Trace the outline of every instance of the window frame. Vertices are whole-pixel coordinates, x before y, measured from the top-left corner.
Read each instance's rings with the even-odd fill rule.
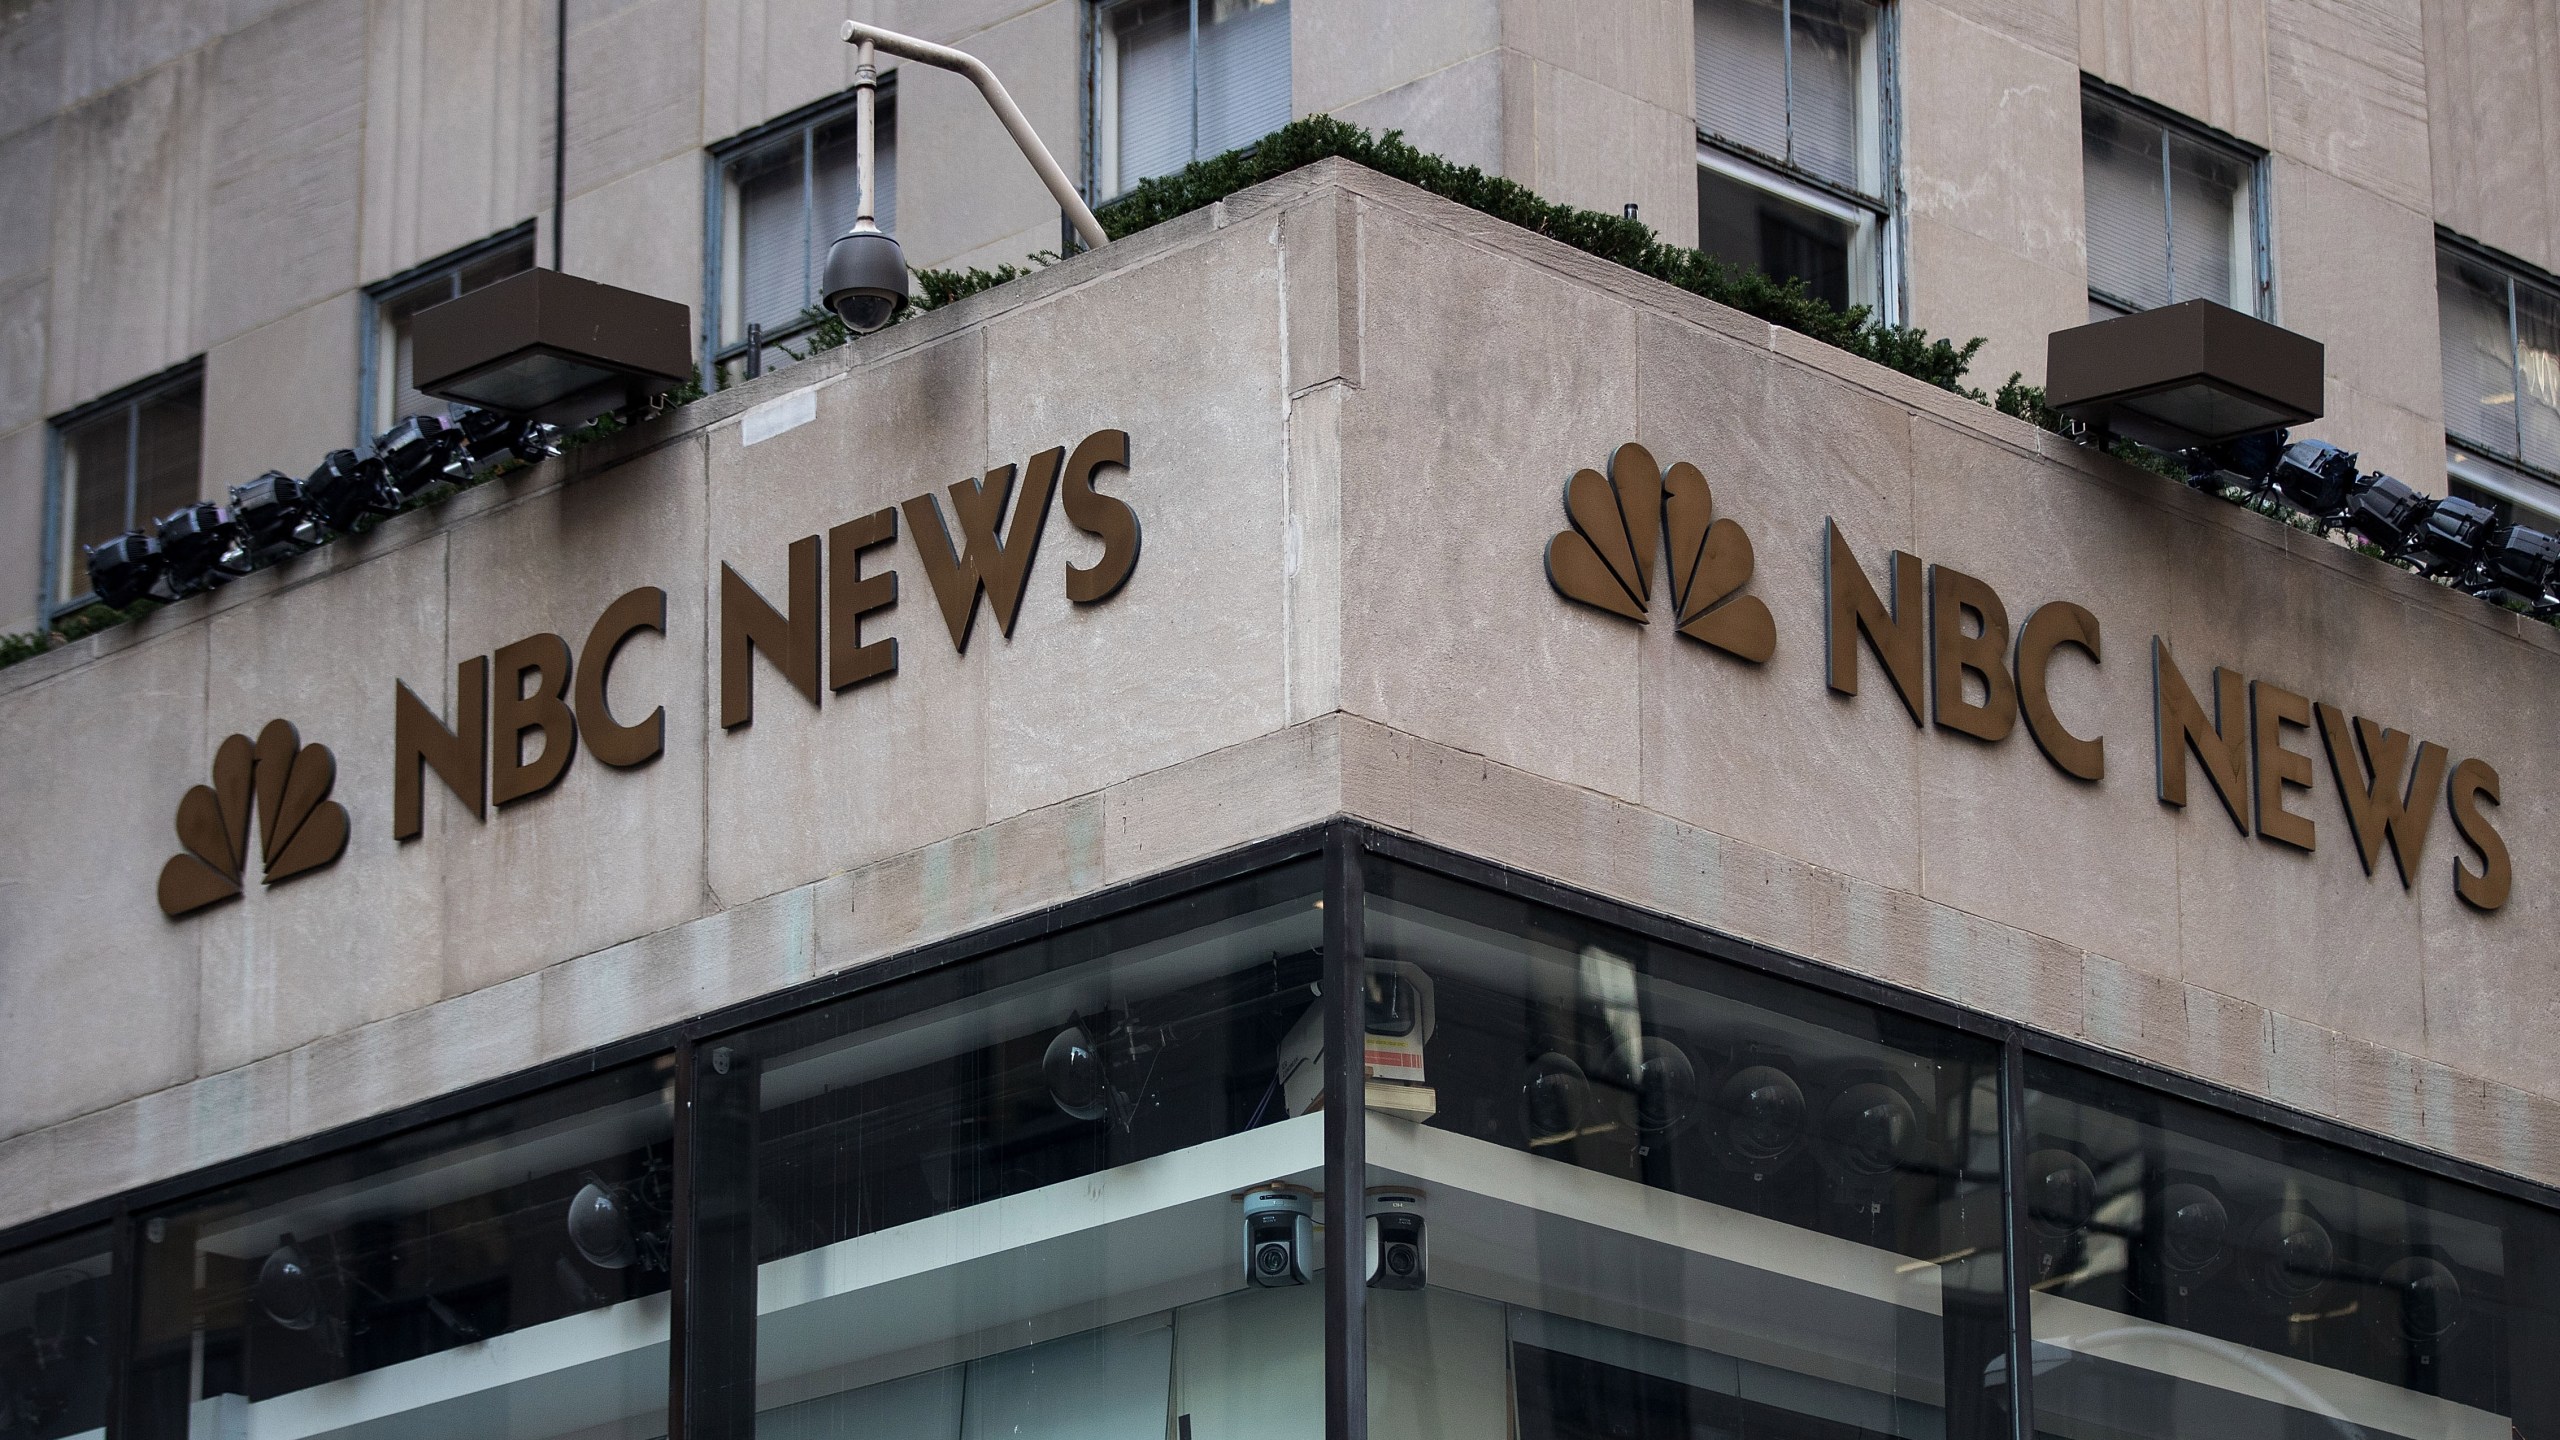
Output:
[[[2035,1133],[2025,1117],[2026,1061],[2031,1056],[2553,1213],[2560,1213],[2560,1188],[2328,1119],[2051,1032],[1777,950],[1343,816],[1050,907],[365,1119],[76,1206],[0,1231],[0,1254],[14,1255],[104,1223],[113,1226],[115,1272],[132,1279],[138,1217],[188,1204],[264,1176],[398,1137],[641,1060],[671,1056],[676,1088],[676,1257],[671,1267],[670,1435],[686,1437],[688,1418],[703,1411],[714,1384],[734,1382],[740,1354],[726,1333],[702,1320],[720,1309],[717,1278],[696,1271],[705,1249],[689,1240],[702,1200],[693,1193],[686,1147],[698,1142],[693,1095],[720,1036],[972,962],[1068,930],[1319,855],[1323,861],[1324,943],[1331,992],[1356,996],[1367,957],[1363,923],[1370,877],[1389,864],[1411,867],[1514,897],[1687,952],[1693,963],[1731,966],[1999,1044],[2005,1241],[2012,1256],[2030,1211],[2023,1177]],[[1366,1285],[1353,1282],[1362,1227],[1351,1222],[1361,1187],[1329,1184],[1324,1287],[1327,1436],[1366,1440]],[[2012,1414],[2033,1414],[2029,1285],[2013,1265],[2004,1285]],[[1358,1092],[1359,1010],[1348,1003],[1327,1009],[1325,1050],[1333,1093]],[[110,1314],[112,1437],[118,1434],[134,1324],[134,1291],[122,1285]],[[1365,1126],[1328,1107],[1323,1151],[1329,1175],[1366,1173]]]
[[[2244,166],[2249,176],[2250,280],[2252,304],[2242,312],[2272,323],[2278,319],[2273,259],[2272,166],[2270,153],[2234,136],[2084,72],[2081,77],[2081,113],[2084,119],[2092,100],[2155,127],[2161,131],[2164,241],[2171,295],[2175,296],[2175,223],[2170,138],[2176,138]],[[2098,289],[2093,280],[2087,287],[2088,299],[2124,315],[2148,309]],[[2086,209],[2084,172],[2084,226]]]
[[[743,362],[749,349],[743,333],[735,341],[725,338],[730,304],[729,167],[743,156],[797,133],[801,141],[804,251],[812,265],[834,237],[816,235],[814,195],[814,141],[818,130],[855,117],[858,91],[848,87],[707,147],[706,160],[702,323],[699,362],[706,386],[725,389],[728,365]],[[875,128],[892,127],[897,90],[897,70],[879,75],[875,90]],[[761,336],[766,347],[806,334],[817,321]]]
[[[2518,292],[2526,289],[2541,293],[2560,311],[2560,278],[2438,225],[2436,232],[2439,259],[2449,256],[2497,275],[2506,285],[2505,311],[2511,390],[2516,399],[2517,436],[2514,454],[2453,430],[2448,418],[2445,435],[2451,477],[2534,511],[2550,526],[2560,526],[2560,471],[2531,463],[2522,452],[2522,398],[2526,390]]]
[[[364,444],[389,426],[383,424],[385,413],[380,403],[384,371],[381,347],[386,337],[382,310],[439,277],[453,277],[472,265],[522,244],[531,254],[533,268],[539,268],[540,257],[536,243],[536,222],[529,218],[502,231],[447,252],[364,287],[359,322],[359,387],[357,411],[357,439]]]
[[[1751,146],[1714,134],[1694,112],[1695,167],[1852,225],[1871,225],[1875,264],[1873,314],[1886,324],[1902,324],[1906,307],[1909,264],[1901,132],[1903,109],[1899,71],[1900,7],[1892,0],[1874,0],[1876,19],[1870,39],[1875,55],[1876,90],[1872,116],[1861,119],[1872,126],[1878,168],[1877,193],[1871,194],[1812,173],[1783,156],[1771,156]],[[1786,54],[1787,114],[1783,120],[1791,150],[1794,142],[1793,0],[1778,0]],[[1696,66],[1691,65],[1693,93]]]
[[[66,433],[121,408],[128,412],[125,499],[127,529],[145,528],[156,518],[134,515],[139,458],[138,425],[143,405],[192,386],[198,391],[200,416],[205,363],[200,354],[155,374],[47,418],[42,520],[44,530],[39,568],[38,619],[48,631],[54,620],[98,602],[94,590],[84,589],[66,598],[56,598],[75,558],[70,552],[82,543],[69,539],[66,529],[74,499],[69,493],[65,449]],[[200,431],[197,488],[200,498],[204,487]]]
[[[1113,11],[1148,0],[1090,0],[1083,8],[1083,114],[1084,145],[1082,187],[1096,209],[1126,196],[1140,182],[1118,183],[1117,164],[1118,115],[1116,69],[1109,16]],[[1194,163],[1207,157],[1200,155],[1200,0],[1189,0],[1190,154]],[[1294,87],[1295,56],[1293,52],[1291,82]],[[1295,119],[1294,89],[1291,113]],[[1295,11],[1291,15],[1293,39]]]

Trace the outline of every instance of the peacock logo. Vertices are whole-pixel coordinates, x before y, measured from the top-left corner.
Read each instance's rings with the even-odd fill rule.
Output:
[[[1755,664],[1766,662],[1775,651],[1775,627],[1769,608],[1758,597],[1739,593],[1754,575],[1751,539],[1736,520],[1714,517],[1711,489],[1700,471],[1685,460],[1663,470],[1644,446],[1628,442],[1614,451],[1607,476],[1587,468],[1574,473],[1564,489],[1564,506],[1570,527],[1551,538],[1544,557],[1549,582],[1566,598],[1647,624],[1655,560],[1667,541],[1669,591],[1677,633]]]
[[[264,882],[271,885],[330,865],[344,852],[350,833],[347,811],[329,798],[335,779],[335,758],[325,745],[303,745],[293,724],[278,718],[263,728],[254,744],[246,735],[232,734],[216,749],[211,784],[191,787],[178,806],[174,828],[184,849],[165,863],[158,882],[158,902],[173,919],[241,895],[252,816],[257,817]]]

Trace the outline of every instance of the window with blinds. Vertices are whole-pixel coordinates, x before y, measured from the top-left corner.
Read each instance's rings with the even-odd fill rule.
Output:
[[[1097,191],[1106,197],[1120,194],[1140,181],[1254,142],[1291,119],[1289,0],[1120,0],[1103,8],[1097,28]]]
[[[447,416],[447,404],[414,389],[410,330],[416,313],[534,266],[535,236],[530,223],[440,258],[370,291],[372,311],[371,379],[359,425],[368,437],[414,415]]]
[[[721,212],[716,363],[744,360],[751,325],[765,343],[763,369],[789,363],[793,357],[781,347],[819,322],[824,261],[834,239],[851,229],[859,206],[857,132],[849,99],[756,136],[721,155]],[[884,93],[875,101],[874,220],[881,230],[896,233],[895,107]]]
[[[2262,212],[2257,202],[2258,158],[2236,146],[2090,90],[2084,90],[2083,135],[2087,246],[2092,320],[2202,298],[2251,314],[2267,314]]]
[[[2560,478],[2560,280],[2466,249],[2447,245],[2439,253],[2439,308],[2448,442],[2506,464]]]
[[[1864,0],[1693,0],[1696,122],[1699,140],[1699,247],[1723,260],[1803,283],[1808,292],[1835,305],[1891,305],[1892,297],[1880,47],[1883,43],[1881,8]]]
[[[60,529],[50,537],[52,589],[46,600],[57,608],[85,597],[90,590],[83,548],[136,529],[151,530],[159,519],[201,498],[202,379],[200,361],[191,363],[55,420]]]

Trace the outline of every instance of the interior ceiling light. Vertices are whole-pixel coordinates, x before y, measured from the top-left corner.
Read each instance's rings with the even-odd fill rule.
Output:
[[[2049,335],[2046,400],[2053,409],[2101,434],[2115,434],[2163,450],[2183,452],[2316,419],[2323,412],[2323,349],[2320,343],[2212,302],[2198,300],[2117,317]]]
[[[413,367],[420,392],[484,409],[560,425],[575,425],[612,409],[636,407],[686,382],[691,374],[689,310],[675,302],[546,269],[527,270],[417,313],[413,321]]]

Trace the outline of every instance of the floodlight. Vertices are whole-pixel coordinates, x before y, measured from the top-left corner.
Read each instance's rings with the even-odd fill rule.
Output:
[[[529,464],[561,454],[563,433],[555,426],[491,410],[464,408],[458,420],[465,446],[477,466],[491,465],[507,454]]]
[[[222,505],[207,501],[190,504],[170,513],[158,522],[156,536],[164,567],[164,577],[172,595],[181,598],[213,589],[242,572],[226,562],[239,531]]]
[[[386,514],[396,507],[382,463],[376,458],[346,449],[331,451],[303,483],[304,499],[319,519],[332,531],[346,534],[367,515]]]
[[[2560,537],[2525,526],[2507,525],[2492,531],[2484,551],[2482,589],[2536,607],[2545,606],[2555,565],[2560,565]]]
[[[2269,483],[2288,504],[2316,521],[2329,522],[2344,512],[2358,480],[2357,455],[2321,440],[2304,440],[2285,447],[2270,469]]]
[[[2344,518],[2347,527],[2394,559],[2407,553],[2417,541],[2434,502],[2407,483],[2381,472],[2372,472],[2361,481],[2349,497]]]
[[[241,546],[252,568],[277,563],[317,544],[321,538],[320,527],[307,508],[301,481],[272,469],[252,481],[231,488],[231,510],[241,533]]]
[[[407,417],[374,439],[373,452],[380,460],[392,491],[404,500],[436,483],[469,478],[470,458],[464,447],[462,431],[429,414]]]
[[[692,372],[689,311],[682,304],[546,269],[533,268],[418,312],[412,323],[413,368],[420,392],[477,407],[572,426],[618,407],[635,407],[686,382]]]
[[[162,575],[164,562],[155,539],[147,532],[137,529],[84,548],[91,591],[102,603],[121,610],[145,597]]]
[[[2191,486],[2208,490],[2235,487],[2254,494],[2264,490],[2287,445],[2288,432],[2280,428],[2245,436],[2185,453],[2183,457],[2189,469]]]
[[[2191,301],[2051,333],[2048,344],[2046,403],[2075,421],[2167,451],[2189,450],[2318,418],[2323,398],[2323,348],[2320,343],[2209,301]]]
[[[2477,569],[2485,556],[2490,535],[2497,525],[2497,514],[2487,506],[2461,497],[2444,497],[2434,502],[2415,538],[2415,549],[2424,556],[2427,573],[2465,576]]]

